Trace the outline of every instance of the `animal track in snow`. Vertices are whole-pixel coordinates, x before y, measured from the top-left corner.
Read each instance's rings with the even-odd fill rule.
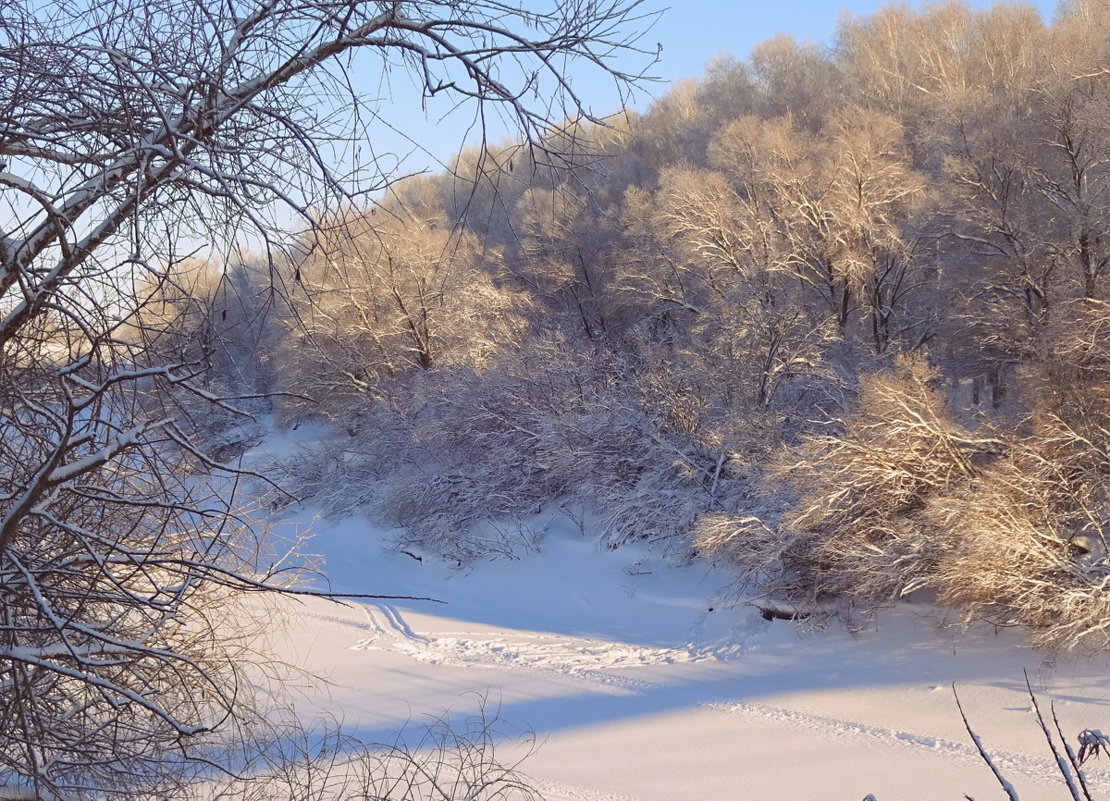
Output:
[[[703,708],[779,722],[790,727],[806,729],[828,737],[850,738],[888,746],[917,749],[955,760],[983,764],[980,756],[972,744],[865,724],[860,722],[817,715],[766,704],[716,701],[702,704]],[[1024,778],[1047,783],[1059,783],[1059,776],[1053,761],[1032,755],[988,749],[991,757],[1004,774],[1019,774]],[[1090,788],[1105,791],[1110,790],[1110,772],[1083,767]]]

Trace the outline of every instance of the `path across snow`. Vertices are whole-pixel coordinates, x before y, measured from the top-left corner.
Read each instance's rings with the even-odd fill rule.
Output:
[[[1001,790],[977,756],[955,709],[950,686],[955,681],[972,723],[1025,801],[1065,798],[1025,696],[1022,669],[1027,669],[1043,701],[1054,702],[1066,732],[1073,735],[1085,727],[1110,728],[1110,673],[1105,659],[1055,663],[1024,646],[1019,632],[938,630],[936,610],[908,604],[879,618],[877,629],[851,634],[835,622],[822,632],[764,620],[753,607],[724,608],[720,602],[729,576],[703,564],[671,566],[642,548],[607,552],[565,519],[537,520],[547,531],[540,551],[516,561],[483,564],[466,571],[389,552],[385,535],[362,521],[313,523],[331,584],[336,591],[431,596],[446,603],[398,602],[335,604],[319,600],[291,602],[277,641],[289,656],[330,681],[310,701],[368,739],[389,739],[405,724],[449,709],[463,717],[484,697],[511,725],[535,730],[543,744],[524,766],[553,801],[687,801],[691,799],[858,800],[872,792],[881,801],[1001,798]],[[1110,799],[1109,761],[1087,771],[1093,789]]]

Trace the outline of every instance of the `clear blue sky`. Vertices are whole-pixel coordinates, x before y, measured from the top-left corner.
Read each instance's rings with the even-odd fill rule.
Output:
[[[744,59],[754,45],[779,33],[788,33],[799,39],[809,39],[823,44],[831,43],[840,16],[846,12],[854,16],[867,16],[890,2],[884,0],[727,0],[673,0],[663,18],[648,37],[663,44],[663,58],[659,72],[667,81],[698,76],[709,59],[717,53],[729,53]],[[1035,6],[1048,22],[1053,17],[1058,0],[1027,0],[1022,4]],[[996,0],[968,0],[971,7],[982,8],[993,6]],[[669,4],[658,0],[646,0],[646,4],[654,8],[665,8]],[[927,3],[913,0],[907,4],[918,9]]]
[[[831,44],[840,15],[866,16],[886,4],[886,0],[668,0],[643,0],[644,12],[662,11],[662,17],[644,37],[643,44],[653,50],[657,42],[662,45],[661,59],[651,72],[662,80],[639,92],[630,105],[638,110],[646,110],[653,96],[664,94],[670,81],[698,77],[712,57],[726,52],[744,60],[754,45],[779,33],[788,33],[801,40],[811,40],[823,44]],[[378,145],[399,156],[408,156],[404,163],[407,170],[436,169],[461,147],[480,140],[473,126],[472,108],[447,114],[447,107],[432,107],[426,116],[411,98],[416,89],[397,83],[392,88],[393,101],[388,108],[391,124],[412,137],[416,145],[386,134]],[[602,114],[617,110],[621,102],[611,82],[599,80],[595,71],[574,75],[576,88],[587,100],[595,113]],[[1048,22],[1054,14],[1058,0],[1029,0]],[[495,141],[505,135],[505,129],[491,126],[490,137]],[[968,0],[973,7],[990,7],[995,0]],[[908,5],[918,8],[925,4],[915,0]]]

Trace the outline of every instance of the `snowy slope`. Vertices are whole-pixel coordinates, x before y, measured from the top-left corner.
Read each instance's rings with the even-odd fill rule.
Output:
[[[344,592],[430,596],[445,602],[330,603],[322,600],[288,601],[289,613],[275,623],[275,640],[290,658],[329,680],[300,709],[325,710],[367,739],[388,739],[407,722],[450,709],[465,716],[483,696],[514,726],[534,728],[544,743],[524,767],[554,799],[662,801],[697,799],[859,799],[871,792],[881,801],[1005,797],[976,754],[955,708],[950,684],[956,683],[969,718],[1025,801],[1069,797],[1055,775],[1024,689],[1024,667],[1044,703],[1053,702],[1066,733],[1110,725],[1110,673],[1105,659],[1052,662],[1023,645],[1020,631],[940,629],[937,610],[910,603],[879,618],[877,628],[852,635],[835,622],[826,630],[803,629],[785,621],[766,622],[752,606],[725,608],[720,601],[729,576],[700,562],[676,568],[643,549],[601,550],[590,534],[558,515],[533,521],[544,534],[538,553],[463,570],[389,551],[388,535],[363,520],[313,521],[309,508],[286,509],[288,529],[312,526],[332,589]],[[1110,762],[1091,762],[1088,777],[1097,794],[1110,799]]]

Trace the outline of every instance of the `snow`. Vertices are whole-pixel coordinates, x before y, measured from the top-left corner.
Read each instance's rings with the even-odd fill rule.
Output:
[[[857,801],[872,793],[878,801],[1003,797],[999,783],[980,759],[960,719],[951,688],[954,682],[971,725],[1023,801],[1068,797],[1031,710],[1022,670],[1026,669],[1045,711],[1053,703],[1067,736],[1105,725],[1110,699],[1107,658],[1055,659],[1026,647],[1021,631],[944,626],[944,612],[924,603],[906,604],[879,617],[875,626],[852,632],[835,620],[823,629],[763,619],[757,607],[722,605],[729,574],[698,560],[679,566],[643,547],[603,550],[590,529],[554,512],[530,521],[539,534],[537,552],[463,569],[391,550],[391,534],[362,519],[323,522],[306,507],[291,506],[277,531],[293,537],[311,525],[330,588],[342,592],[430,596],[443,602],[332,603],[319,599],[282,601],[287,613],[275,617],[272,640],[286,658],[327,679],[297,706],[335,717],[367,740],[389,740],[407,723],[444,712],[464,717],[484,697],[512,726],[535,729],[542,745],[523,767],[555,801],[684,801],[697,798]],[[1084,768],[1095,796],[1110,793],[1110,761],[1093,759]],[[297,446],[269,443],[270,452]]]

